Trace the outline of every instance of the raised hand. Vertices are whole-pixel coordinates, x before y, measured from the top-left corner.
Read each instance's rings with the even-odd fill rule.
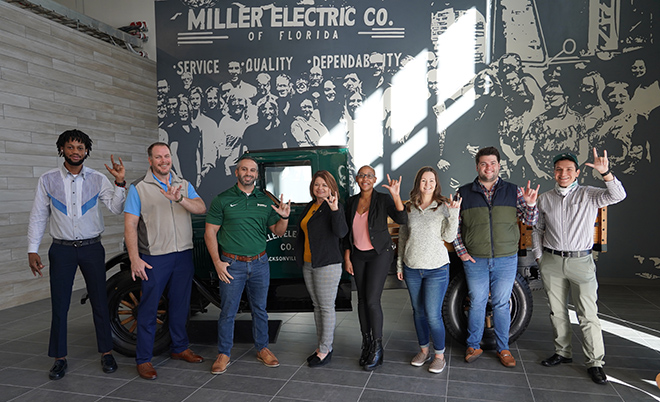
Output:
[[[391,179],[389,175],[390,174],[387,174],[388,184],[383,184],[382,186],[386,188],[394,198],[394,196],[399,196],[400,192],[400,188],[402,179],[400,175],[399,180],[395,179]]]
[[[286,203],[284,203],[283,198],[283,194],[281,194],[280,197],[280,201],[279,206],[271,205],[272,208],[277,212],[280,217],[284,219],[288,219],[289,217],[291,208],[290,207],[291,200],[290,200]]]
[[[116,183],[123,183],[125,180],[125,168],[122,161],[121,157],[118,157],[119,163],[115,163],[113,154],[111,158],[112,169],[106,163],[105,166],[109,172],[115,179]]]
[[[607,172],[609,168],[609,163],[606,149],[604,152],[603,157],[599,157],[595,146],[593,149],[594,163],[585,163],[585,165],[590,167],[596,170],[602,174]]]
[[[180,200],[181,198],[181,185],[177,186],[171,186],[167,183],[167,192],[163,191],[165,190],[160,189],[160,191],[165,197],[171,201],[175,201],[176,202]]]
[[[538,184],[536,189],[534,189],[530,188],[531,183],[532,182],[528,181],[526,188],[523,188],[523,197],[525,201],[528,205],[535,204],[538,196],[538,192],[540,188],[540,183],[539,186]]]
[[[460,208],[462,202],[462,198],[457,194],[455,199],[454,200],[453,195],[450,194],[450,198],[448,203],[447,201],[447,206],[450,208]]]
[[[326,200],[329,206],[332,211],[337,211],[338,209],[338,198],[335,193],[333,193],[328,197],[327,196]]]

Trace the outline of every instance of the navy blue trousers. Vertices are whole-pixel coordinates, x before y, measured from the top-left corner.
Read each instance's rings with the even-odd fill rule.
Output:
[[[169,329],[172,341],[170,348],[171,353],[180,353],[188,348],[189,344],[186,326],[189,313],[192,282],[194,271],[192,256],[192,249],[158,256],[139,255],[147,264],[151,265],[153,269],[146,269],[147,280],[142,280],[141,285],[142,293],[138,310],[137,344],[136,349],[136,363],[141,364],[152,360],[157,318],[158,304],[162,294],[167,289]]]
[[[105,251],[103,245],[100,242],[80,247],[51,244],[48,254],[50,266],[50,281],[52,316],[48,356],[56,358],[67,357],[67,319],[72,293],[72,289],[76,271],[79,266],[83,275],[92,309],[98,348],[98,352],[103,353],[111,351],[113,347],[106,290]]]

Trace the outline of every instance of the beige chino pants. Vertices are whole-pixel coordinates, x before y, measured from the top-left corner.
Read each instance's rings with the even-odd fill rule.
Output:
[[[585,355],[585,363],[588,368],[595,367],[602,367],[605,352],[600,321],[598,317],[597,298],[598,283],[596,276],[596,268],[592,255],[576,258],[563,257],[544,252],[539,264],[542,278],[551,310],[550,317],[553,326],[555,353],[567,358],[572,358],[572,331],[568,311],[568,298],[570,293],[576,310],[583,337],[583,351]]]

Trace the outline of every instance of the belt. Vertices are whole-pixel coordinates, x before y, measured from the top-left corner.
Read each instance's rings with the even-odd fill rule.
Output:
[[[548,247],[543,247],[543,250],[552,254],[560,256],[566,258],[577,258],[586,256],[591,254],[593,250],[573,251],[559,251],[547,248]]]
[[[52,243],[60,245],[68,246],[72,246],[77,248],[80,247],[97,243],[101,241],[101,237],[100,235],[96,237],[88,239],[78,240],[65,240],[57,239],[53,238]]]
[[[255,260],[265,255],[266,251],[264,249],[264,251],[257,255],[253,256],[241,256],[229,253],[222,251],[222,255],[231,259],[243,262],[250,262]]]

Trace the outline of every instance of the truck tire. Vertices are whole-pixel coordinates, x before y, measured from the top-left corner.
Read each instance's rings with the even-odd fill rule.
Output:
[[[132,357],[136,355],[136,340],[138,307],[141,293],[141,280],[133,280],[130,271],[120,271],[111,277],[107,282],[106,288],[114,350],[126,356]],[[169,349],[171,342],[167,320],[167,300],[164,294],[159,303],[157,319],[157,324],[154,343],[153,355],[159,355]]]
[[[466,345],[467,337],[467,317],[469,310],[469,302],[467,284],[463,271],[452,279],[448,287],[443,305],[443,318],[447,332],[455,339]],[[513,343],[521,336],[529,324],[533,311],[533,302],[532,293],[525,279],[518,272],[513,287],[510,301],[511,323],[508,342]],[[496,342],[494,328],[487,319],[481,345],[481,349],[496,349]],[[487,318],[491,311],[490,301],[485,309]]]

